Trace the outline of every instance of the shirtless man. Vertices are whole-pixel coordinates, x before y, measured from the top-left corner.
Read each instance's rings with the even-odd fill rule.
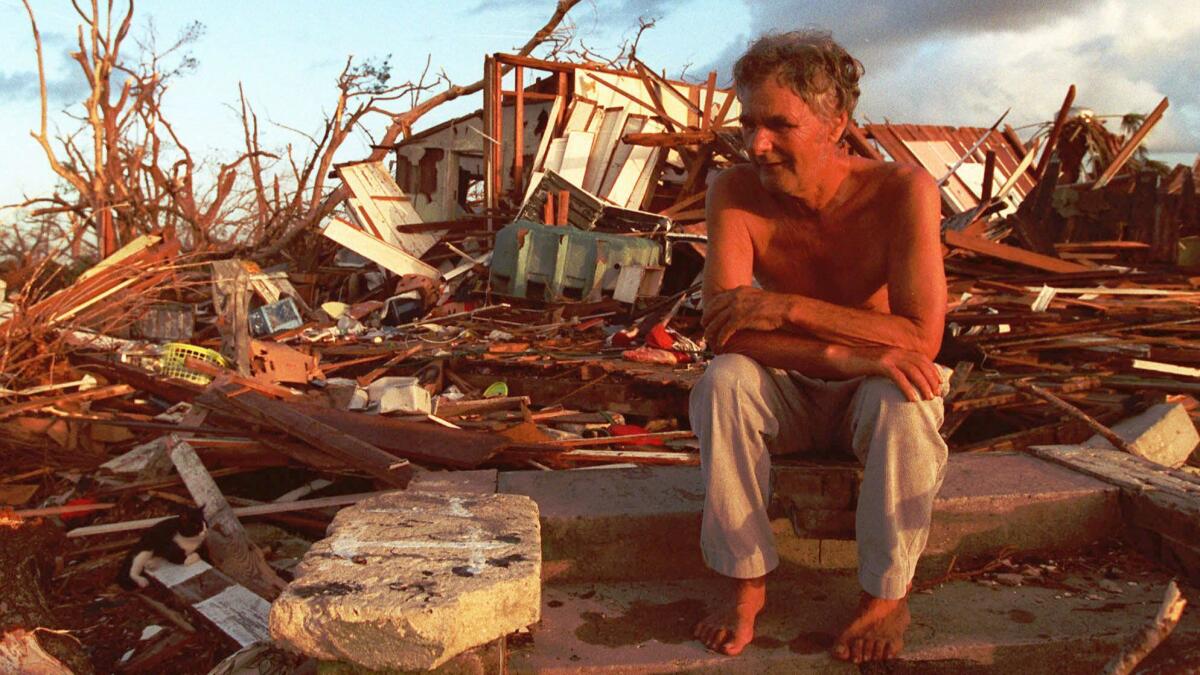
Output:
[[[704,325],[709,346],[718,354],[691,394],[690,416],[700,442],[706,493],[701,545],[707,565],[735,580],[732,594],[720,610],[697,624],[696,634],[709,648],[734,655],[752,641],[755,619],[766,603],[765,576],[779,564],[767,513],[770,485],[770,454],[838,447],[853,452],[865,466],[856,516],[859,580],[864,591],[856,616],[835,641],[833,656],[856,662],[892,658],[900,652],[909,617],[906,600],[917,561],[925,546],[933,501],[943,477],[947,450],[938,433],[948,370],[932,363],[942,338],[946,293],[939,234],[939,190],[921,169],[848,156],[838,146],[857,101],[861,65],[823,32],[807,31],[763,36],[734,65],[743,136],[751,162],[725,171],[710,186],[707,197],[708,251],[704,279]]]

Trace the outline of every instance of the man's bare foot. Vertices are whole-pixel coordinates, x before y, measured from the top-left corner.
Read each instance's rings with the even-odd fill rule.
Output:
[[[765,576],[753,579],[737,580],[735,591],[731,602],[699,622],[694,629],[694,635],[711,650],[730,655],[737,655],[753,640],[755,619],[765,604]]]
[[[906,597],[898,599],[880,599],[863,592],[857,615],[837,639],[831,653],[836,658],[857,663],[890,659],[899,655],[903,646],[903,638],[911,618]]]

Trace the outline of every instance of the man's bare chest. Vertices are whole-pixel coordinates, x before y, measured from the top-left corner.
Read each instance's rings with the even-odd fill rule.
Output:
[[[765,289],[808,296],[845,306],[866,307],[878,302],[887,280],[887,241],[877,229],[864,224],[857,224],[823,230],[800,223],[780,223],[760,222],[751,227],[751,237],[754,248],[754,275]]]

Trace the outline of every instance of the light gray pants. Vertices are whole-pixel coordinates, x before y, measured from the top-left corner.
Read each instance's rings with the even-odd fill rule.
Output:
[[[904,597],[928,537],[933,501],[944,477],[948,449],[938,433],[944,415],[942,398],[912,403],[889,378],[863,377],[842,381],[825,381],[778,369],[765,368],[749,357],[735,354],[717,355],[690,394],[690,419],[701,446],[702,471],[706,489],[701,545],[706,564],[722,575],[744,579],[763,576],[779,564],[767,510],[770,497],[770,455],[835,448],[853,451],[865,468],[855,517],[860,581],[864,590],[875,597],[891,599]],[[949,370],[938,366],[943,378],[941,395],[947,393]]]

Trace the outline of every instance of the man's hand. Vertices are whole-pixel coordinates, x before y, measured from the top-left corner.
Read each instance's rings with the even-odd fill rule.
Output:
[[[789,304],[785,296],[748,286],[743,286],[718,293],[706,301],[702,322],[709,349],[716,351],[723,347],[732,335],[740,330],[774,331],[783,328],[787,319]]]
[[[930,400],[939,395],[941,390],[941,375],[936,365],[927,357],[917,352],[897,348],[881,347],[857,347],[846,349],[843,366],[850,374],[884,376],[892,380],[911,402]]]

